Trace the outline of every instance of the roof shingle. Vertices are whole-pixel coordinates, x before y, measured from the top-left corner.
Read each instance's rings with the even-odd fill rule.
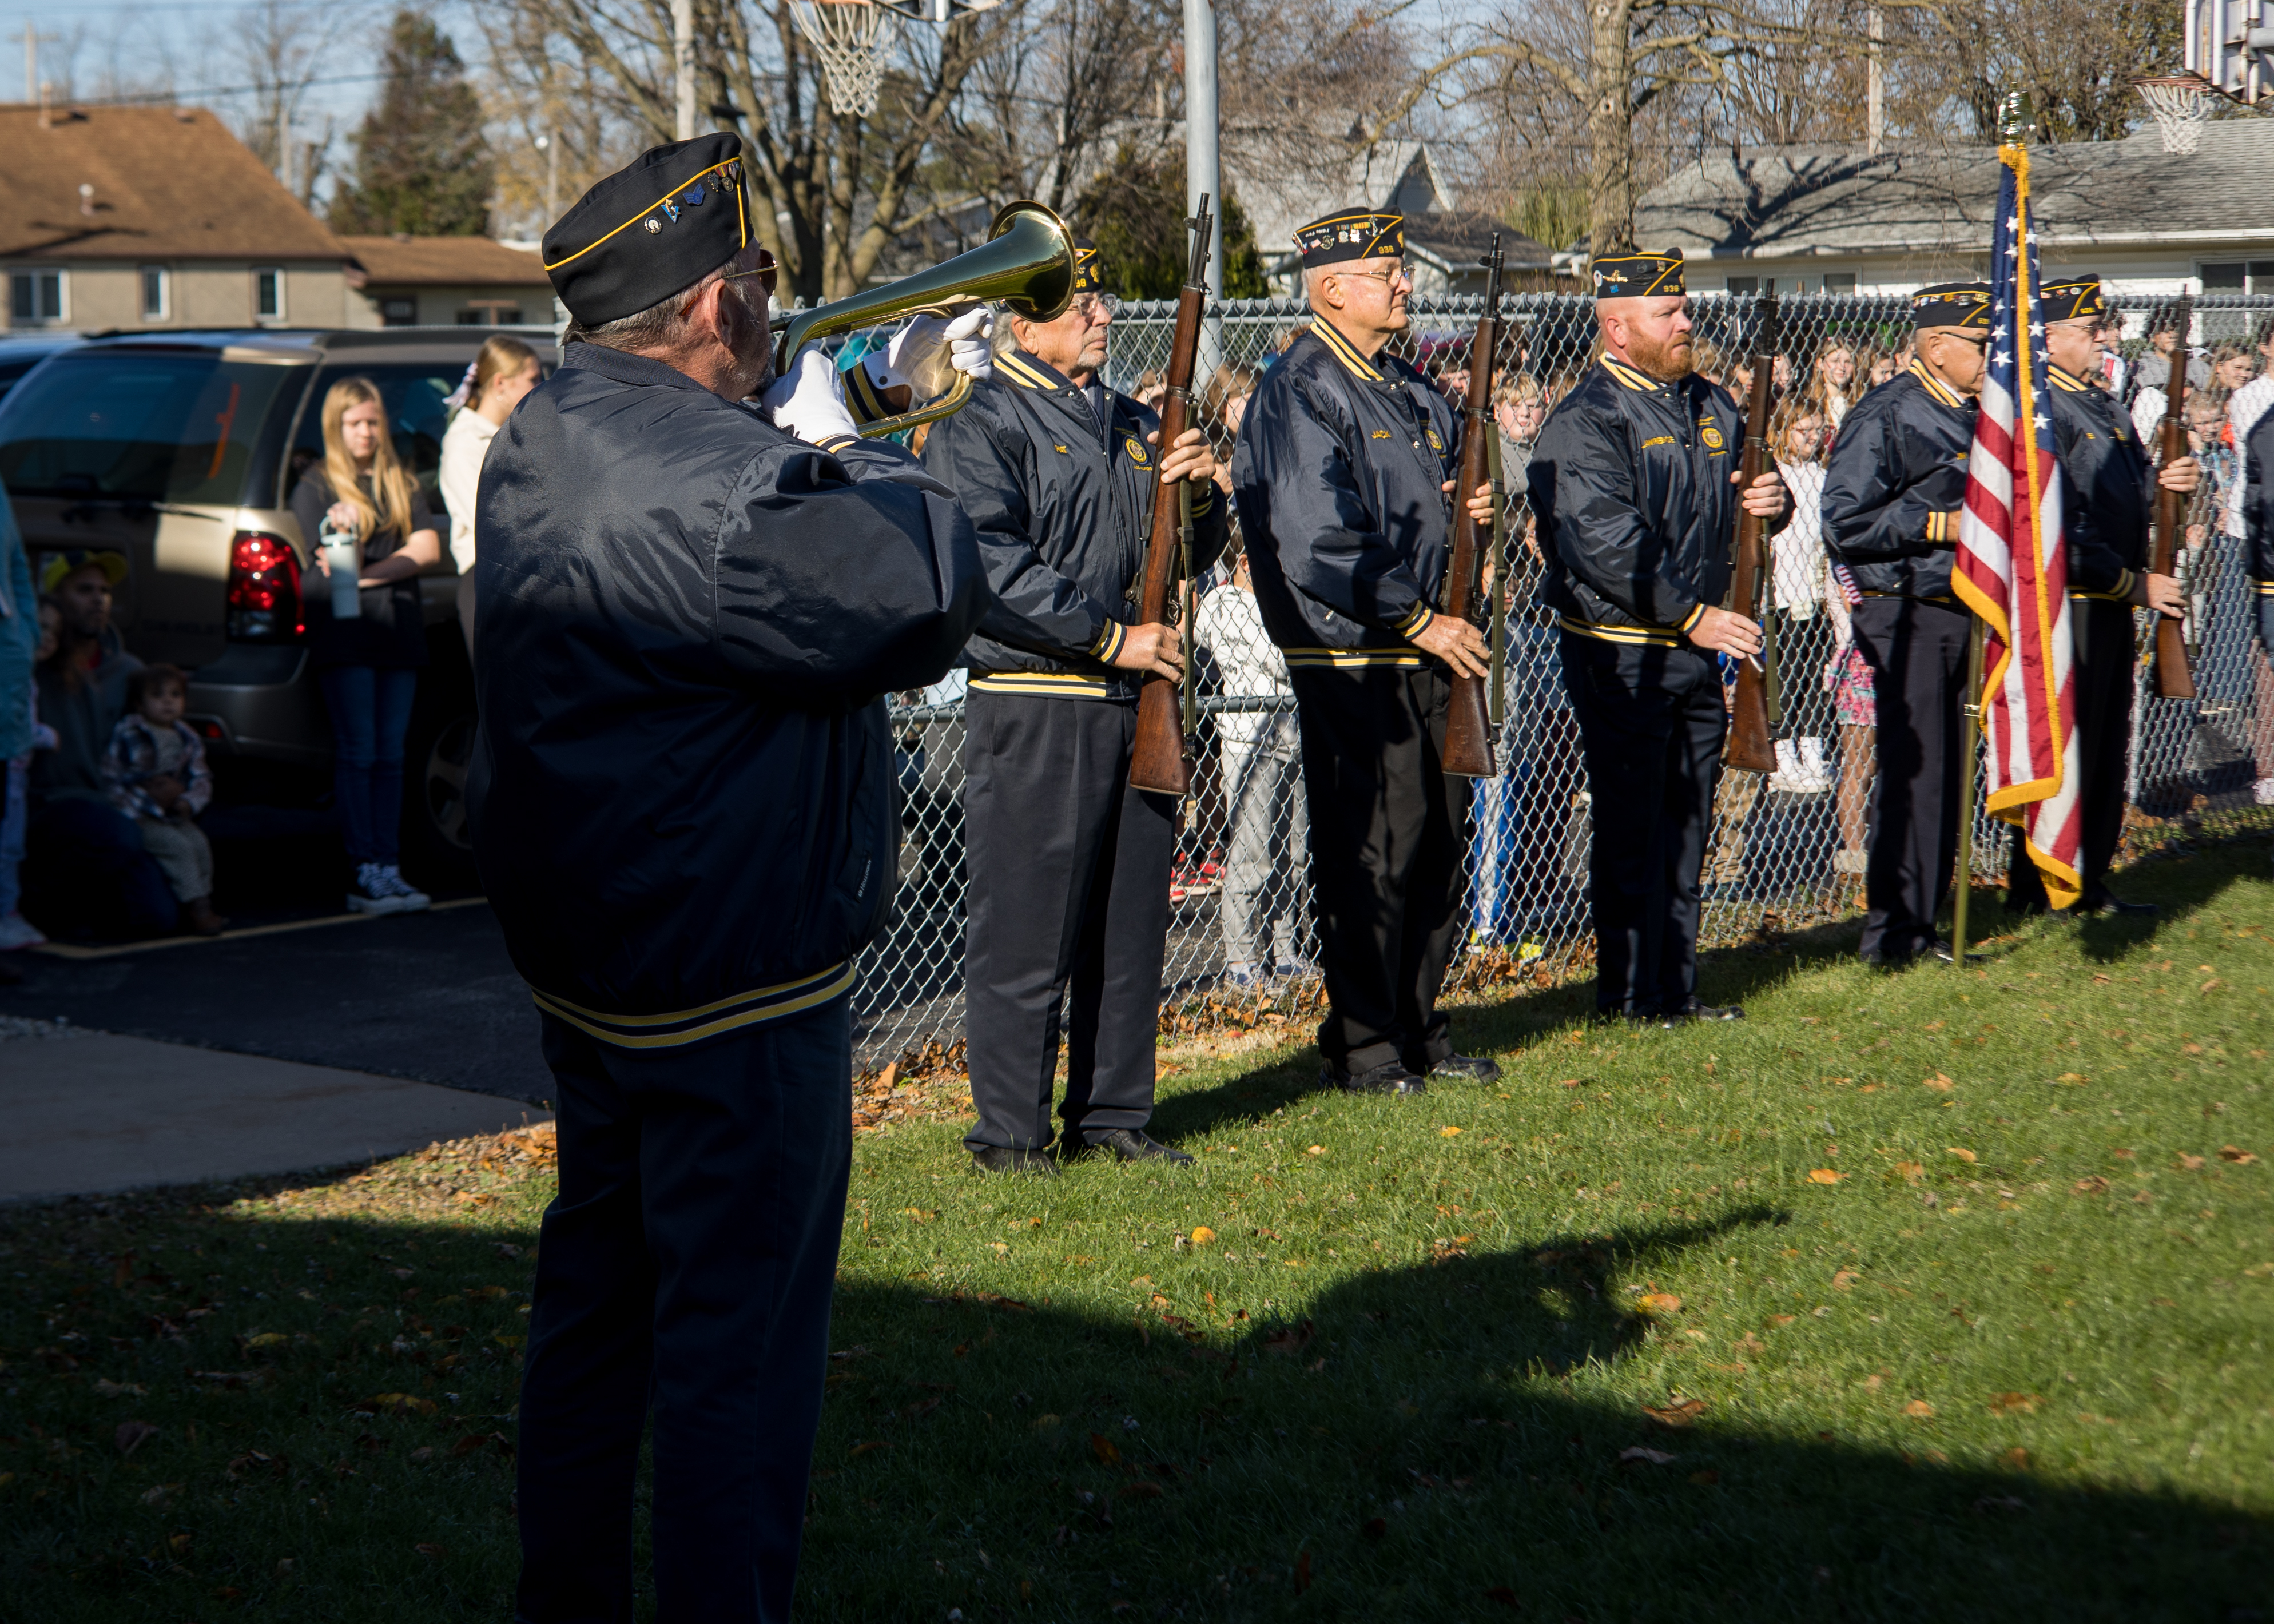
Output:
[[[482,237],[348,236],[341,239],[365,274],[367,286],[465,285],[527,286],[548,282],[539,256]]]
[[[36,106],[0,106],[0,253],[11,257],[83,259],[345,259],[340,239],[308,212],[211,112],[195,108],[107,107],[51,109],[44,129]]]

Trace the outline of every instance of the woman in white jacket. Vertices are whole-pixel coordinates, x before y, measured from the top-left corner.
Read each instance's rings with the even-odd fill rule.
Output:
[[[448,427],[441,446],[438,478],[440,495],[450,521],[449,550],[460,579],[456,605],[470,658],[473,650],[474,612],[475,514],[478,481],[490,441],[519,402],[543,380],[537,355],[522,341],[501,335],[490,337],[483,345],[462,387],[465,396]]]

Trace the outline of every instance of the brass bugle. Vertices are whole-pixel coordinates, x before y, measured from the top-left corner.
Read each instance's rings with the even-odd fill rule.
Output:
[[[1022,318],[1047,322],[1063,312],[1072,302],[1078,267],[1072,233],[1055,212],[1036,201],[1017,200],[1002,208],[990,225],[988,242],[926,270],[809,311],[776,314],[770,324],[781,334],[776,357],[777,375],[786,374],[791,357],[809,342],[923,314],[946,318],[979,302],[1000,303]],[[971,388],[969,375],[957,372],[947,391],[914,410],[866,425],[858,431],[863,437],[880,438],[952,415],[966,402]]]

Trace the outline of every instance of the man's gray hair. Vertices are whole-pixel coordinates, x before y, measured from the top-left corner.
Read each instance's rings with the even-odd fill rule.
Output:
[[[590,326],[572,319],[563,335],[562,344],[582,342],[613,350],[635,352],[675,351],[683,347],[690,334],[685,312],[689,296],[698,291],[713,277],[734,269],[733,258],[689,285],[644,310],[620,318]]]

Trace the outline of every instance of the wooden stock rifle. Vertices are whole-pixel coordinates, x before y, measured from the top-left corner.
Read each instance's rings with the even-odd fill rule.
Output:
[[[1769,420],[1773,399],[1773,373],[1781,340],[1777,299],[1771,294],[1757,300],[1751,377],[1741,462],[1730,604],[1733,610],[1763,626],[1764,643],[1761,659],[1743,659],[1737,668],[1729,726],[1725,740],[1723,760],[1728,767],[1773,773],[1778,767],[1771,712],[1775,654],[1767,606],[1770,571],[1764,518],[1746,509],[1743,499],[1771,462]]]
[[[1192,384],[1207,297],[1205,272],[1210,253],[1213,229],[1208,194],[1201,194],[1196,215],[1187,222],[1193,231],[1188,277],[1179,292],[1177,320],[1166,370],[1167,393],[1161,408],[1155,486],[1136,625],[1161,625],[1169,620],[1172,586],[1180,568],[1189,587],[1191,542],[1189,484],[1178,480],[1174,490],[1161,471],[1177,441],[1192,425]],[[1191,778],[1186,723],[1193,706],[1179,703],[1180,690],[1190,690],[1193,680],[1188,591],[1182,682],[1148,673],[1142,680],[1129,782],[1140,790],[1180,796],[1189,792]]]
[[[2190,355],[2188,341],[2192,325],[2192,298],[2183,295],[2177,306],[2177,327],[2166,387],[2166,410],[2159,426],[2158,471],[2191,455],[2183,414]],[[2192,699],[2196,694],[2185,636],[2185,620],[2156,612],[2155,667],[2158,695],[2165,698]],[[2159,485],[2156,489],[2150,567],[2151,573],[2176,577],[2190,494]]]
[[[1498,335],[1500,287],[1503,259],[1500,235],[1495,232],[1490,252],[1480,261],[1487,270],[1485,301],[1472,342],[1463,408],[1465,426],[1453,500],[1453,519],[1442,613],[1454,619],[1479,627],[1486,590],[1480,576],[1494,525],[1480,523],[1468,511],[1471,494],[1492,477],[1492,439],[1498,432],[1490,409]],[[1487,715],[1487,679],[1452,674],[1442,769],[1458,777],[1487,778],[1497,776],[1494,733]]]

